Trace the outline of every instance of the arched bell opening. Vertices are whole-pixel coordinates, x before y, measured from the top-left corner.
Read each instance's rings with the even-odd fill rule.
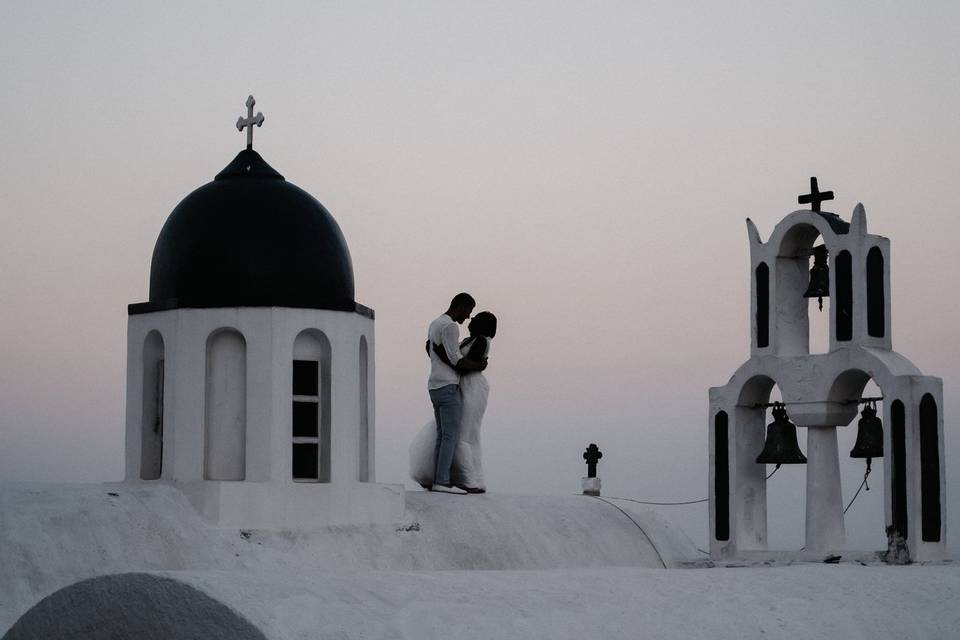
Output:
[[[731,499],[729,504],[731,528],[736,536],[735,543],[741,550],[765,550],[767,546],[767,524],[765,466],[756,464],[755,459],[764,446],[765,429],[763,405],[768,401],[775,382],[772,378],[764,375],[756,375],[747,380],[741,388],[732,418],[734,423],[728,427],[728,434],[734,441],[729,462],[735,471],[730,480]]]
[[[797,463],[767,464],[756,464],[763,469],[766,482],[768,548],[774,550],[789,550],[800,549],[804,544],[806,489],[806,465]],[[778,420],[783,421],[781,410],[786,411],[786,421],[793,426],[792,433],[788,426],[786,432],[785,460],[796,460],[793,449],[802,455],[806,448],[806,430],[795,426],[790,419],[790,405],[781,407],[767,406],[763,410],[764,438],[764,451],[769,453],[772,438],[781,438],[785,432],[779,432]],[[775,384],[771,389],[766,405],[784,401],[779,386]]]
[[[776,267],[776,297],[775,304],[780,352],[784,355],[800,355],[824,353],[830,351],[831,320],[832,316],[831,301],[833,287],[830,265],[833,259],[831,248],[826,245],[819,229],[811,224],[796,224],[784,236],[780,244]]]
[[[848,548],[862,550],[887,548],[887,543],[884,501],[886,494],[886,467],[884,458],[890,454],[889,449],[891,418],[887,402],[859,403],[864,398],[884,398],[884,392],[868,372],[852,368],[840,374],[832,384],[827,398],[832,402],[844,404],[850,411],[851,420],[837,429],[837,436],[843,508],[851,507],[843,517]],[[870,472],[863,485],[869,459]],[[857,500],[850,504],[855,495]]]
[[[771,377],[759,374],[746,382],[741,389],[736,409],[735,443],[736,476],[731,479],[731,518],[737,529],[737,545],[741,550],[798,549],[803,545],[805,499],[804,464],[784,464],[768,479],[777,467],[773,464],[758,463],[757,459],[767,450],[769,426],[773,421],[773,408],[766,405],[783,400],[780,389]],[[797,430],[802,440],[802,430]]]
[[[811,249],[813,253],[808,259],[808,283],[803,295],[807,302],[808,332],[809,354],[829,353],[830,349],[831,327],[831,319],[835,313],[832,303],[837,291],[831,280],[830,263],[834,261],[822,238],[818,238]]]

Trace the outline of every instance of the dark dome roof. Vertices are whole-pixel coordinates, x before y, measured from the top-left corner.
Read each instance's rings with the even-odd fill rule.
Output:
[[[355,303],[353,270],[349,251],[341,230],[329,212],[308,193],[285,180],[253,150],[243,150],[214,180],[190,193],[171,213],[158,236],[152,259],[149,302],[129,306],[131,314],[178,308],[247,307],[277,306],[370,312]]]

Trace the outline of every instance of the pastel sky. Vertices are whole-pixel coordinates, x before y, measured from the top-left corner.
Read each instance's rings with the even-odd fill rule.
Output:
[[[405,482],[408,442],[430,415],[422,341],[427,324],[457,291],[467,290],[501,319],[488,374],[493,389],[484,429],[485,463],[493,492],[568,493],[579,491],[584,446],[595,441],[605,453],[600,469],[605,494],[666,500],[703,497],[707,487],[707,387],[723,384],[749,353],[749,260],[744,217],[752,217],[765,238],[816,174],[837,199],[825,207],[847,218],[858,201],[866,206],[871,231],[892,238],[893,345],[927,373],[944,378],[949,527],[960,525],[960,437],[953,417],[960,415],[960,318],[957,196],[960,192],[960,5],[948,2],[498,2],[230,2],[219,3],[3,2],[0,9],[0,479],[101,481],[122,477],[126,304],[146,300],[151,249],[164,220],[179,200],[224,167],[244,144],[234,125],[250,92],[267,118],[254,145],[277,170],[321,200],[337,219],[352,250],[359,300],[377,312],[377,479]],[[802,546],[803,469],[788,469],[771,480],[771,546]],[[856,545],[883,547],[882,470],[848,515],[848,536]],[[706,507],[701,504],[667,511],[698,543],[706,543]],[[858,486],[863,463],[842,457],[845,501]],[[823,345],[827,314],[814,313],[814,343]],[[840,451],[851,448],[856,429],[841,429]]]

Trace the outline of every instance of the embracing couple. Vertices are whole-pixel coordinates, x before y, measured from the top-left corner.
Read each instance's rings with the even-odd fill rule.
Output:
[[[486,492],[481,462],[480,429],[488,398],[489,386],[483,372],[486,368],[492,338],[496,335],[497,319],[492,313],[484,311],[471,317],[476,302],[468,293],[460,293],[453,298],[446,312],[429,325],[426,348],[431,364],[428,382],[429,397],[433,406],[435,419],[423,427],[410,446],[411,477],[423,487],[432,491],[461,494]],[[469,319],[469,336],[461,342],[458,326]]]

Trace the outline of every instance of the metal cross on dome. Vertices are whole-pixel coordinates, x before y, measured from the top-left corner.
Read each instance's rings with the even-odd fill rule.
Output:
[[[821,202],[834,199],[834,195],[832,191],[819,192],[818,188],[817,177],[810,177],[810,187],[811,193],[798,196],[798,203],[803,204],[810,203],[812,212],[821,212]]]
[[[253,108],[256,102],[254,97],[251,94],[247,99],[245,104],[247,108],[247,118],[241,116],[236,123],[237,129],[242,132],[245,127],[247,128],[247,150],[252,149],[253,135],[253,126],[262,126],[265,119],[262,112],[258,112],[255,117],[253,113]]]

